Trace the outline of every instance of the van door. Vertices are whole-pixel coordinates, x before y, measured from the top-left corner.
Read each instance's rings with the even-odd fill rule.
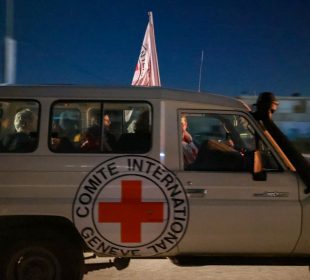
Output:
[[[182,125],[182,139],[180,147],[183,154],[181,171],[177,175],[183,184],[188,194],[190,209],[190,218],[187,231],[179,246],[180,253],[185,254],[195,253],[234,254],[242,253],[253,254],[287,254],[291,252],[296,244],[301,228],[301,206],[299,201],[297,179],[295,173],[287,171],[266,140],[257,137],[252,124],[244,114],[233,112],[196,112],[182,111],[179,115],[179,119],[183,118]],[[258,147],[262,151],[264,168],[267,173],[267,179],[263,181],[255,181],[252,175],[254,150]],[[187,156],[191,150],[192,157]],[[190,150],[189,145],[196,148]]]

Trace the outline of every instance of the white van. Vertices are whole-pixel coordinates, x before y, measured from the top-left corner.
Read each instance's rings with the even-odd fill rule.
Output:
[[[105,88],[62,86],[0,86],[0,261],[0,279],[30,279],[35,274],[41,279],[81,279],[86,271],[112,266],[108,264],[83,265],[85,252],[92,252],[97,256],[113,256],[118,269],[125,268],[131,258],[168,257],[177,265],[234,264],[283,264],[310,265],[310,197],[306,183],[300,179],[298,170],[281,148],[253,117],[248,107],[238,100],[222,96],[154,88]]]

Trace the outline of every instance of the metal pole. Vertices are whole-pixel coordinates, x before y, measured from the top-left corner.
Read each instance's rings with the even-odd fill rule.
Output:
[[[199,75],[199,79],[198,92],[202,91],[201,90],[201,83],[202,69],[203,62],[204,56],[204,52],[202,49],[201,59],[200,68]]]
[[[13,30],[14,10],[14,5],[13,0],[7,0],[6,3],[6,36],[13,37]]]
[[[15,83],[15,79],[16,53],[16,42],[13,38],[14,24],[14,9],[13,0],[7,0],[6,3],[6,34],[4,39],[5,47],[5,55],[4,59],[5,63],[4,68],[4,80],[5,84],[13,84]]]

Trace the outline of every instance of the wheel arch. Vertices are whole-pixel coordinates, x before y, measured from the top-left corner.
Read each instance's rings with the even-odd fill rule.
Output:
[[[81,246],[81,248],[85,248],[86,246],[83,240],[72,222],[68,219],[64,217],[59,216],[33,215],[18,215],[14,216],[0,216],[0,246],[2,247],[10,243],[10,241],[15,239],[16,237],[21,238],[25,237],[30,238],[33,236],[33,238],[42,237],[47,238],[60,238],[68,242],[72,242],[76,246]]]

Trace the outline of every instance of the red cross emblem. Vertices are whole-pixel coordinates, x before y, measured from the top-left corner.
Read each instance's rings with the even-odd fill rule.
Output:
[[[99,202],[99,214],[98,219],[100,223],[121,223],[121,242],[132,243],[137,243],[141,242],[141,223],[159,223],[163,222],[164,212],[164,207],[163,202],[142,202],[142,185],[141,181],[135,180],[123,180],[121,183],[121,202]]]

